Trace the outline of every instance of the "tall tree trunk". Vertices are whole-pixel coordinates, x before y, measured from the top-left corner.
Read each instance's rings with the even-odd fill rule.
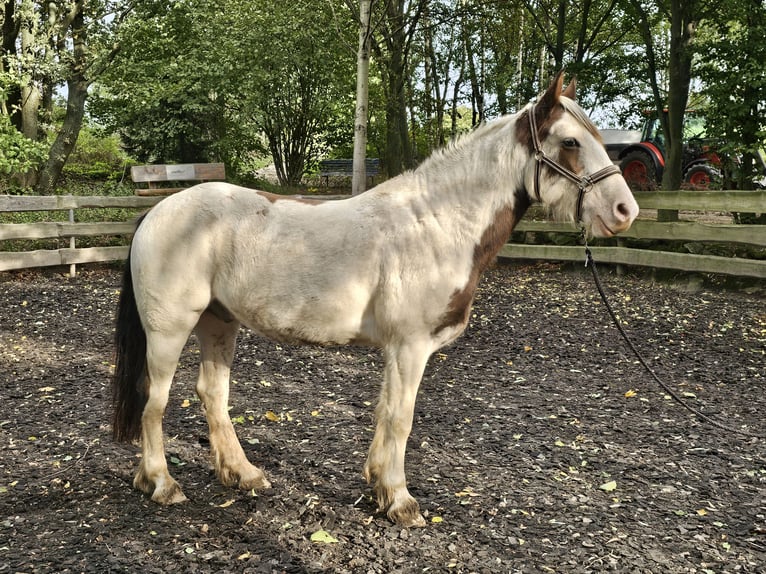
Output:
[[[366,169],[365,165],[367,141],[368,93],[369,85],[368,80],[369,74],[371,34],[370,23],[370,8],[371,0],[360,0],[359,41],[357,59],[357,76],[353,163],[352,186],[352,195],[357,195],[364,192],[366,188]]]
[[[668,112],[667,119],[667,152],[665,169],[663,173],[662,188],[666,190],[675,190],[680,188],[683,177],[682,171],[683,151],[683,127],[691,76],[692,54],[690,46],[695,28],[694,16],[695,0],[671,0],[671,13]]]
[[[384,90],[386,98],[386,149],[384,155],[384,163],[389,176],[395,176],[413,165],[412,148],[408,135],[407,107],[407,69],[409,49],[419,22],[428,4],[427,0],[413,1],[409,3],[404,0],[389,0],[383,7],[384,12],[378,31],[383,42],[373,44],[373,48],[378,56],[381,64]]]
[[[16,44],[20,29],[20,19],[16,17],[16,2],[6,1],[4,7],[2,26],[2,46],[0,46],[0,72],[6,72],[6,62],[13,59],[17,53],[17,49]],[[9,116],[13,124],[19,132],[22,130],[22,125],[20,115],[13,112],[20,107],[21,97],[21,92],[19,86],[13,85],[8,87],[6,92],[2,96],[0,113]]]
[[[35,188],[37,193],[43,195],[54,194],[64,166],[69,156],[75,147],[82,125],[85,112],[85,104],[89,82],[86,77],[85,70],[87,63],[86,46],[87,38],[83,12],[81,6],[73,16],[72,22],[73,60],[70,76],[67,84],[68,90],[66,112],[61,129],[58,133],[51,147],[48,159],[40,174],[39,180]]]
[[[403,45],[394,45],[388,65],[385,88],[387,100],[386,109],[386,151],[385,163],[389,176],[395,176],[411,165],[411,152],[407,127],[405,83],[405,66]]]
[[[463,36],[465,59],[467,64],[472,97],[472,126],[475,126],[483,122],[485,113],[484,104],[483,81],[482,74],[478,71],[474,57],[474,50],[478,53],[478,57],[483,59],[483,50],[481,45],[477,51],[472,48],[476,38],[472,38],[469,31],[464,24],[463,29],[464,33]]]

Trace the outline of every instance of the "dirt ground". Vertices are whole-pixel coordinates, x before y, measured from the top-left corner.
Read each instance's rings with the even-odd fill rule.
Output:
[[[112,323],[120,276],[116,268],[86,268],[73,280],[59,270],[0,274],[0,572],[243,572],[338,573],[449,572],[506,573],[567,572],[700,573],[766,572],[766,443],[704,425],[669,399],[640,368],[611,325],[587,271],[550,265],[498,266],[484,277],[469,329],[457,343],[431,358],[421,389],[407,459],[409,483],[429,523],[423,529],[401,529],[378,513],[360,473],[371,437],[381,363],[379,352],[364,349],[281,346],[243,330],[233,373],[231,415],[249,458],[264,467],[274,488],[257,494],[221,487],[212,475],[207,457],[206,424],[194,392],[197,352],[192,342],[183,355],[166,417],[169,465],[191,501],[161,508],[130,487],[140,451],[136,445],[114,444],[109,430]],[[766,433],[766,304],[761,295],[706,289],[693,293],[641,278],[602,271],[604,282],[627,329],[652,366],[695,407],[732,426]]]

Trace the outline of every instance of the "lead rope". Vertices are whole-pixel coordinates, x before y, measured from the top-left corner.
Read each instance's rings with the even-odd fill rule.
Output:
[[[583,230],[583,238],[585,245],[586,260],[585,266],[590,268],[598,291],[612,320],[628,346],[633,352],[643,367],[668,395],[680,405],[703,421],[719,429],[753,438],[764,439],[766,435],[753,433],[725,425],[715,420],[691,406],[663,381],[646,362],[625,331],[607,298],[603,287],[590,249],[588,245],[584,228]]]

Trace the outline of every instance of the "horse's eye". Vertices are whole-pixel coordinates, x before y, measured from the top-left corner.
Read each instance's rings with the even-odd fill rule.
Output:
[[[567,138],[562,141],[562,143],[563,147],[570,148],[576,148],[580,147],[580,145],[576,138]]]

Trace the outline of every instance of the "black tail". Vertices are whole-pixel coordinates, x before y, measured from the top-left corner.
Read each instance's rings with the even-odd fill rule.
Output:
[[[112,383],[113,412],[113,438],[118,441],[129,441],[139,438],[141,434],[141,417],[147,400],[146,377],[146,335],[141,322],[136,303],[132,280],[129,255],[125,268],[116,319],[115,347],[116,353],[115,370]]]

